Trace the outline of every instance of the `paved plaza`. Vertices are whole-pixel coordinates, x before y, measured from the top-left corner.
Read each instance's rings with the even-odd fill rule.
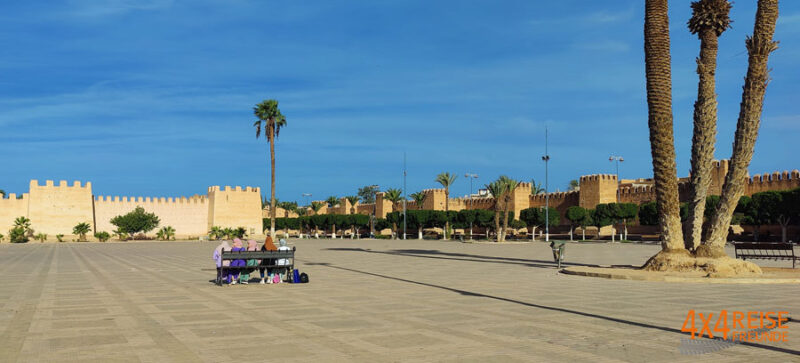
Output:
[[[192,362],[333,361],[380,362],[384,361],[523,362],[541,361],[634,362],[710,361],[721,362],[800,361],[800,322],[789,322],[789,342],[737,345],[704,355],[684,355],[679,352],[680,340],[688,335],[679,332],[688,311],[752,310],[797,312],[800,307],[800,285],[742,285],[629,281],[571,276],[557,273],[549,247],[545,243],[473,244],[439,241],[335,240],[291,240],[297,248],[299,269],[310,274],[310,284],[254,285],[217,287],[208,282],[215,274],[211,257],[216,242],[189,242],[0,244],[0,269],[4,280],[0,287],[0,361]],[[567,245],[566,264],[642,264],[660,248],[654,245],[576,243]],[[767,266],[787,266],[784,262],[758,263]]]

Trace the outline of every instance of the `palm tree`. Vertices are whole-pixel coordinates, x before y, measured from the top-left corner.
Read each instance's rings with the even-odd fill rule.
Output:
[[[79,235],[79,241],[86,241],[86,234],[88,234],[91,230],[91,226],[87,223],[83,222],[85,223],[80,223],[76,225],[73,229],[73,234],[78,235]]]
[[[765,93],[769,77],[767,65],[769,54],[777,48],[777,43],[773,39],[778,13],[778,0],[758,0],[753,36],[746,39],[746,45],[748,52],[748,69],[743,90],[729,171],[725,179],[717,213],[713,216],[710,227],[710,236],[706,243],[707,248],[698,251],[698,255],[717,257],[725,256],[724,248],[733,212],[743,192],[746,181],[747,169],[752,157],[759,127]]]
[[[218,240],[223,234],[222,228],[218,226],[214,226],[210,229],[209,234],[209,238],[211,239]]]
[[[715,73],[717,66],[718,38],[730,25],[729,11],[732,5],[726,0],[701,0],[692,3],[693,14],[688,23],[689,30],[700,38],[700,55],[697,61],[697,72],[699,77],[697,101],[694,106],[694,129],[692,142],[691,173],[691,194],[689,212],[690,227],[685,238],[685,245],[688,250],[693,251],[699,246],[702,240],[702,230],[708,190],[711,183],[711,174],[716,138],[717,104],[715,88]]]
[[[289,218],[290,213],[295,212],[296,214],[297,208],[297,203],[295,202],[280,202],[279,204],[278,202],[278,207],[284,209],[284,218]],[[284,233],[287,238],[288,238],[289,234],[289,227],[287,222],[285,225],[285,229]]]
[[[682,252],[686,253],[683,242],[680,217],[673,131],[669,25],[667,0],[645,0],[645,23],[644,27],[648,114],[648,122],[657,202],[660,206],[659,219],[662,235],[662,253]]]
[[[384,195],[384,198],[392,202],[392,209],[394,212],[397,208],[397,203],[402,200],[402,190],[394,188],[387,189]],[[392,232],[393,230],[395,238],[397,238],[397,225],[396,221],[393,221]]]
[[[310,208],[314,213],[314,215],[317,215],[324,205],[324,203],[322,202],[316,201],[312,201],[310,207]]]
[[[426,197],[425,193],[423,192],[417,192],[410,195],[413,200],[414,200],[418,210],[422,210],[423,208],[424,201]]]
[[[360,198],[357,196],[347,196],[346,199],[351,205],[351,209],[350,211],[352,215],[356,214],[356,209],[357,211],[356,205],[359,201]],[[352,228],[353,234],[352,234],[350,239],[355,238],[356,232],[355,224],[350,227]]]
[[[361,199],[357,196],[345,196],[346,200],[351,204],[350,213],[352,214],[356,214],[356,209],[357,211],[356,205],[359,201]]]
[[[503,227],[501,235],[500,241],[504,241],[507,234],[508,223],[509,215],[509,209],[513,198],[513,194],[515,190],[519,184],[519,182],[506,176],[502,176],[497,180],[503,184],[505,191],[503,199],[503,204],[504,208],[503,213]]]
[[[174,239],[175,231],[174,227],[168,226],[164,226],[166,227],[163,227],[158,231],[156,235],[159,239],[163,240],[167,240]]]
[[[494,200],[493,207],[495,214],[495,225],[496,241],[501,243],[502,233],[500,227],[500,214],[503,209],[503,204],[504,196],[506,193],[507,184],[502,183],[499,179],[491,183],[485,185],[486,189],[492,194]],[[487,236],[488,239],[488,233]]]
[[[339,199],[335,196],[330,196],[325,200],[328,204],[329,209],[331,209],[335,207],[335,206],[339,204]],[[332,234],[332,238],[335,239],[336,237],[336,225],[333,218],[333,214],[331,210],[327,213],[331,215]]]
[[[531,179],[531,195],[537,195],[545,192],[545,190],[542,186],[541,183],[536,183],[534,179]]]
[[[457,177],[456,175],[452,175],[448,172],[443,172],[436,176],[435,181],[442,185],[445,189],[445,212],[447,213],[449,210],[449,187],[453,184]],[[449,220],[445,224],[444,236],[444,240],[448,240]]]
[[[265,136],[270,146],[271,178],[271,192],[270,215],[270,235],[274,240],[275,236],[275,210],[276,206],[275,193],[275,142],[282,127],[286,126],[287,122],[285,117],[278,108],[278,101],[271,99],[262,102],[256,105],[253,109],[255,116],[259,119],[253,123],[257,130],[256,138],[259,138],[263,127]]]

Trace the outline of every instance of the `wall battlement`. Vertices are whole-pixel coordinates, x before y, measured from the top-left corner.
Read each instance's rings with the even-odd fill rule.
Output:
[[[243,192],[260,193],[260,187],[253,187],[247,186],[243,188],[240,186],[230,187],[232,186],[223,186],[225,187],[217,186],[212,186],[208,188],[208,193],[217,192]]]
[[[40,189],[55,189],[60,190],[67,189],[76,189],[87,190],[91,191],[92,186],[91,182],[87,182],[84,186],[80,181],[74,181],[72,186],[69,186],[66,180],[60,180],[58,186],[54,185],[54,180],[46,180],[44,185],[39,185],[38,180],[31,180],[29,186],[31,190],[35,188]]]
[[[149,197],[107,196],[95,196],[95,202],[110,203],[128,203],[157,204],[205,204],[207,200],[206,196],[195,195],[190,197]]]

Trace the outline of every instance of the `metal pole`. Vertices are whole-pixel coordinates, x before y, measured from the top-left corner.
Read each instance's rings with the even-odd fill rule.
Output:
[[[546,196],[545,217],[546,221],[545,226],[545,236],[547,242],[549,242],[549,175],[548,166],[550,157],[548,151],[548,130],[546,126],[545,139],[545,155],[542,159],[545,161],[546,169],[545,192]]]
[[[403,229],[404,233],[403,234],[403,240],[407,239],[406,238],[407,230],[407,221],[406,204],[407,200],[406,183],[407,174],[406,163],[406,154],[404,151],[403,168]]]

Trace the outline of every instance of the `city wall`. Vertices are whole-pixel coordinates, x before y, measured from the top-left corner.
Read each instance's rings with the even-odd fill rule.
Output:
[[[31,180],[28,193],[23,194],[19,200],[16,194],[11,194],[5,198],[0,198],[0,233],[5,235],[12,227],[15,219],[22,216],[29,218],[34,233],[45,233],[52,241],[58,233],[65,235],[65,240],[76,237],[72,235],[73,227],[80,223],[88,223],[92,228],[90,236],[99,231],[111,232],[117,228],[110,223],[113,217],[125,214],[140,206],[148,212],[155,213],[161,220],[159,227],[170,226],[174,228],[178,237],[197,237],[206,235],[212,226],[229,227],[244,227],[250,235],[262,235],[262,219],[260,188],[225,187],[213,186],[208,188],[207,195],[196,195],[191,197],[167,198],[104,196],[93,196],[91,183],[82,184],[78,180],[69,186],[66,181],[60,181],[58,185],[48,179],[42,186],[35,180]],[[156,231],[151,231],[149,235],[153,235]]]

